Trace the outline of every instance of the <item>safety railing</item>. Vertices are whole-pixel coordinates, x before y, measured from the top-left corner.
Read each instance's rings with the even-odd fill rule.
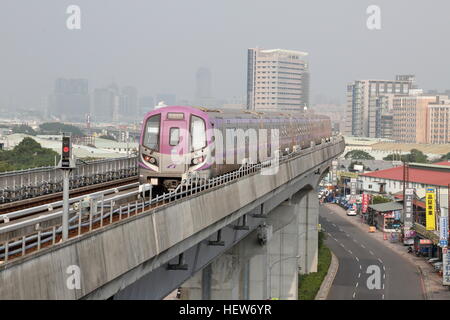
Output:
[[[151,186],[141,186],[139,190],[132,191],[105,199],[105,192],[99,192],[95,194],[90,194],[88,199],[84,196],[73,199],[71,208],[69,212],[69,239],[83,235],[91,231],[144,212],[199,193],[216,188],[235,181],[243,177],[258,173],[265,169],[270,168],[277,160],[280,164],[330,146],[330,144],[343,143],[343,138],[334,136],[329,142],[301,150],[256,164],[244,164],[238,170],[208,179],[200,179],[195,176],[191,176],[184,180],[175,190],[161,194],[153,196]],[[18,230],[25,228],[33,228],[31,232],[26,235],[0,241],[0,261],[5,263],[13,259],[55,244],[62,241],[62,228],[61,224],[45,227],[40,227],[46,222],[62,218],[62,209],[56,212],[31,218],[20,222],[0,226],[0,238],[6,234],[16,234]]]
[[[61,171],[54,167],[44,167],[3,173],[0,174],[0,204],[18,201],[59,192],[62,192],[63,186],[63,177]],[[137,157],[125,157],[121,158],[89,161],[77,165],[76,169],[72,170],[69,183],[70,189],[74,189],[131,177],[137,176],[138,170]]]

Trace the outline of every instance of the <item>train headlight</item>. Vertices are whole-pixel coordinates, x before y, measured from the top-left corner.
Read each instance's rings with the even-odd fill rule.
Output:
[[[203,156],[201,157],[195,158],[192,160],[192,164],[195,165],[199,164],[199,163],[203,162],[204,159]]]
[[[152,164],[156,164],[156,159],[153,157],[146,155],[143,156],[143,157],[145,161],[146,161]]]

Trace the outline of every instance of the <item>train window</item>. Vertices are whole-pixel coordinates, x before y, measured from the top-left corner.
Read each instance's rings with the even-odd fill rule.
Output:
[[[169,133],[169,143],[171,146],[175,146],[178,145],[180,138],[180,129],[176,127],[171,127]]]
[[[195,116],[191,116],[191,123],[190,127],[191,139],[191,147],[192,151],[195,151],[205,147],[206,145],[206,129],[204,120],[202,118]]]
[[[150,149],[157,151],[159,151],[159,142],[160,124],[161,116],[162,115],[158,114],[151,117],[147,120],[144,136],[144,140],[143,142],[144,146]]]

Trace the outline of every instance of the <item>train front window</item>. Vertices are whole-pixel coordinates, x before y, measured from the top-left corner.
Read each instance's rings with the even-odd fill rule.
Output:
[[[144,146],[150,149],[157,151],[159,151],[159,141],[161,116],[162,115],[158,114],[153,116],[148,119],[146,125],[144,139],[144,143],[143,141]]]
[[[204,120],[201,118],[196,116],[192,116],[191,119],[190,131],[191,135],[191,147],[192,151],[196,151],[205,147],[206,145],[206,128]]]
[[[176,127],[172,127],[171,129],[170,127],[169,138],[169,142],[170,146],[176,146],[179,144],[180,136],[180,129]]]

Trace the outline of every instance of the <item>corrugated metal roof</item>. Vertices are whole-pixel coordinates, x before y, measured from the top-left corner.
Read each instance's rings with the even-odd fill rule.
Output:
[[[383,212],[399,210],[403,209],[403,204],[402,204],[398,202],[386,202],[388,203],[383,203],[371,205],[368,207],[378,212]]]

